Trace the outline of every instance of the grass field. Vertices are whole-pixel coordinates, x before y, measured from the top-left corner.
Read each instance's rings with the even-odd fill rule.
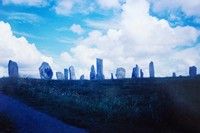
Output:
[[[14,123],[10,120],[6,113],[7,112],[0,112],[0,129],[1,133],[14,133],[15,132],[15,128],[16,128]]]
[[[85,80],[81,81],[66,81],[27,79],[18,79],[4,78],[0,79],[0,88],[4,93],[17,99],[39,110],[57,118],[63,121],[63,122],[84,128],[91,132],[131,132],[135,131],[140,132],[200,132],[199,122],[200,124],[200,77],[193,78],[183,77],[181,78],[157,78],[151,79],[147,78],[141,79],[107,80],[97,81],[96,80],[92,81]]]

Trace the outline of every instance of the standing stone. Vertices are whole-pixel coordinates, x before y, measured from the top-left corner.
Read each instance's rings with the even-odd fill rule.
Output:
[[[15,78],[19,77],[18,68],[18,67],[17,63],[11,60],[9,60],[8,67],[8,71],[9,77],[15,77]]]
[[[140,71],[140,77],[143,78],[144,76],[144,74],[141,68]]]
[[[137,64],[136,67],[133,68],[132,74],[132,78],[139,78],[139,68]]]
[[[96,78],[97,80],[101,80],[105,78],[103,74],[103,60],[98,58],[96,60],[97,69],[97,73]]]
[[[58,80],[64,80],[64,76],[62,72],[56,72],[56,76]]]
[[[94,65],[91,66],[90,76],[90,80],[94,80],[96,77],[96,75]]]
[[[176,73],[174,71],[172,74],[172,77],[176,77]]]
[[[114,78],[113,73],[111,73],[111,78],[113,81]]]
[[[39,69],[41,79],[45,79],[49,80],[52,79],[53,75],[53,72],[50,66],[47,62],[43,62]]]
[[[150,78],[154,78],[155,76],[154,63],[152,62],[150,62],[149,67],[149,74]]]
[[[64,79],[67,80],[68,80],[68,69],[66,67],[64,70]]]
[[[124,68],[120,67],[121,68],[117,68],[116,73],[116,78],[119,79],[124,79],[125,77],[126,72]]]
[[[80,80],[84,80],[85,79],[84,75],[81,75],[80,78]]]
[[[193,77],[197,75],[197,67],[193,66],[191,67],[189,67],[189,73],[190,77]]]
[[[76,80],[75,71],[73,66],[70,66],[69,68],[70,80]]]

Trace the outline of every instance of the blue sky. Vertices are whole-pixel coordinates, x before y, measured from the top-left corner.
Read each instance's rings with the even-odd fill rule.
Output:
[[[73,46],[73,42],[79,37],[77,34],[70,30],[70,27],[74,24],[79,24],[83,28],[85,32],[82,36],[84,37],[87,36],[87,33],[92,30],[91,27],[88,27],[85,21],[88,20],[102,20],[100,21],[106,20],[112,18],[118,10],[112,10],[110,9],[106,10],[98,9],[91,12],[87,11],[83,14],[75,9],[75,11],[69,14],[57,14],[55,11],[56,1],[54,1],[49,3],[46,7],[28,6],[25,4],[15,4],[11,3],[4,5],[1,1],[0,10],[0,19],[5,22],[8,22],[11,26],[16,36],[24,35],[31,43],[35,43],[38,49],[42,50],[42,51],[55,56],[64,51],[67,50]],[[87,1],[88,4],[93,1]],[[79,8],[79,6],[73,8]],[[80,10],[85,10],[84,8]],[[96,4],[98,3],[93,3]],[[88,5],[83,5],[86,6]],[[97,6],[99,5],[94,5]]]
[[[74,64],[78,78],[82,73],[88,77],[90,66],[94,64],[97,57],[104,59],[104,68],[106,77],[109,78],[111,72],[115,73],[117,67],[124,67],[127,71],[127,77],[130,76],[133,67],[137,64],[144,70],[146,76],[148,76],[148,63],[152,60],[156,63],[157,76],[171,76],[171,72],[176,72],[180,75],[187,75],[189,66],[193,65],[200,66],[199,60],[200,56],[199,50],[200,36],[200,4],[199,0],[193,0],[189,2],[185,0],[181,1],[175,0],[173,2],[165,0],[114,0],[110,1],[104,0],[1,0],[0,5],[0,18],[2,30],[2,35],[0,38],[9,38],[0,40],[0,45],[1,55],[7,59],[12,59],[17,61],[21,67],[21,75],[26,75],[38,77],[38,68],[42,61],[48,61],[55,71],[63,71],[64,68]],[[0,72],[6,76],[6,60],[0,60]],[[14,34],[10,37],[3,34],[3,31]],[[28,50],[23,54],[20,53],[19,47],[23,50]],[[29,59],[20,57],[31,57],[33,60],[27,60]],[[22,42],[20,38],[26,38]],[[3,43],[9,42],[8,46]],[[12,54],[7,54],[10,50]],[[22,44],[18,44],[20,41]]]

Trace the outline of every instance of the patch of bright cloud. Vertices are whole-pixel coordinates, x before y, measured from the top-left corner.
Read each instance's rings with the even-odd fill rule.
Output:
[[[104,20],[93,20],[87,19],[84,21],[88,27],[93,28],[91,29],[102,30],[106,30],[110,28],[115,29],[117,29],[119,25],[116,17],[115,19],[107,20],[102,21]]]
[[[83,29],[80,25],[76,24],[73,24],[70,28],[71,31],[75,33],[80,35],[81,34],[85,31]]]
[[[54,7],[55,12],[59,15],[68,16],[72,14],[78,13],[83,14],[89,14],[89,13],[94,11],[95,10],[97,5],[96,5],[95,1],[89,0],[57,0],[56,3],[56,5]]]
[[[97,2],[101,7],[106,9],[115,8],[119,8],[120,7],[120,3],[119,0],[97,0]]]
[[[74,0],[58,0],[57,3],[56,7],[55,8],[55,12],[60,15],[69,15],[70,14],[72,9],[75,2]]]

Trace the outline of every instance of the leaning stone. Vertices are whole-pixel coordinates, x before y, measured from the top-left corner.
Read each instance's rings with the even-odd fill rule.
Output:
[[[125,77],[126,72],[124,68],[120,67],[121,68],[117,68],[116,73],[116,78],[119,79],[124,79]]]
[[[56,76],[58,80],[64,80],[64,76],[62,72],[56,72]]]
[[[52,79],[53,75],[53,72],[50,66],[47,62],[43,62],[39,69],[41,79],[45,79],[49,80]]]
[[[19,77],[18,68],[18,67],[17,63],[11,60],[9,60],[8,67],[8,73],[9,77],[15,77],[15,78]]]
[[[85,79],[84,75],[81,75],[80,78],[80,80],[84,80]]]

